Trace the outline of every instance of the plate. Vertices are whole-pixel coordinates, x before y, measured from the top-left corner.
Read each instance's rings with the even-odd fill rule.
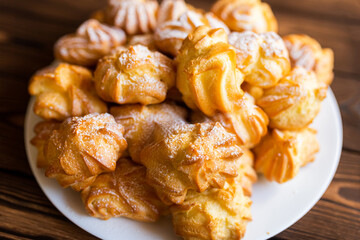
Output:
[[[340,113],[336,100],[329,87],[328,96],[323,102],[321,111],[312,125],[318,132],[318,138],[320,145],[320,151],[317,155],[315,161],[302,168],[297,177],[290,181],[281,185],[276,183],[266,181],[262,176],[254,186],[252,199],[253,201],[252,210],[253,221],[248,226],[244,240],[262,240],[271,237],[288,228],[308,212],[322,196],[333,178],[339,162],[342,146],[342,125]],[[70,189],[62,189],[54,179],[45,178],[43,170],[36,168],[36,161],[37,149],[30,144],[30,139],[34,136],[33,129],[36,123],[41,120],[32,112],[34,98],[32,98],[28,106],[25,123],[25,143],[29,162],[35,178],[45,194],[55,207],[74,223],[86,231],[102,239],[122,239],[163,240],[179,239],[173,231],[170,218],[162,218],[158,223],[142,223],[124,218],[116,218],[104,221],[88,216],[82,204],[80,194]]]

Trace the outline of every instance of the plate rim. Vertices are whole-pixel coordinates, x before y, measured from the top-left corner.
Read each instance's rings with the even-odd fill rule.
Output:
[[[322,185],[320,190],[316,197],[314,197],[310,205],[309,203],[305,209],[298,214],[295,214],[293,218],[279,226],[276,230],[272,232],[263,238],[264,239],[270,238],[276,235],[289,228],[306,215],[317,203],[322,197],[330,185],[333,179],[338,168],[341,157],[343,145],[343,126],[342,121],[341,114],[338,102],[332,90],[329,85],[328,90],[328,97],[330,97],[331,104],[330,104],[332,111],[334,111],[336,117],[334,118],[336,135],[340,136],[336,140],[336,145],[335,154],[336,160],[333,165],[331,171],[325,184]],[[35,101],[35,97],[31,97],[28,103],[26,111],[24,127],[24,140],[28,162],[30,166],[32,173],[41,189],[47,198],[58,211],[62,214],[71,222],[83,230],[87,232],[96,237],[103,237],[91,229],[85,228],[81,226],[78,222],[72,220],[70,216],[68,216],[67,212],[61,210],[54,202],[47,192],[44,187],[40,182],[40,177],[36,173],[37,169],[35,164],[31,163],[31,153],[30,151],[31,145],[30,141],[26,141],[31,139],[29,135],[31,130],[33,129],[29,129],[30,122],[30,118],[33,105]]]
[[[275,231],[275,233],[271,233],[266,239],[273,237],[289,228],[296,223],[301,219],[318,203],[329,187],[335,175],[339,165],[341,157],[343,145],[343,126],[340,108],[337,100],[330,86],[328,86],[327,97],[330,97],[332,101],[331,107],[333,111],[334,110],[336,117],[334,120],[337,127],[335,129],[337,135],[340,137],[336,139],[336,145],[337,147],[335,151],[336,153],[336,164],[334,164],[332,169],[331,174],[329,174],[327,179],[326,184],[322,185],[322,187],[318,194],[308,206],[305,211],[292,219],[288,224],[282,224],[287,226],[278,227],[282,230]]]

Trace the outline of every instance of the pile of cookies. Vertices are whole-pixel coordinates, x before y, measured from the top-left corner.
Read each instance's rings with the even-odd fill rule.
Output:
[[[31,141],[38,149],[37,166],[44,169],[46,177],[55,178],[62,187],[70,187],[80,193],[86,209],[90,215],[99,218],[124,217],[147,222],[155,221],[162,215],[171,214],[176,233],[186,239],[239,239],[243,237],[248,223],[251,219],[251,201],[252,185],[257,179],[257,172],[263,174],[267,180],[282,183],[295,177],[301,167],[314,160],[314,155],[319,149],[315,130],[308,127],[317,115],[333,77],[333,52],[329,49],[323,49],[317,41],[306,35],[290,35],[281,37],[277,33],[277,22],[270,7],[259,0],[218,0],[208,13],[179,0],[163,0],[160,5],[156,0],[109,0],[106,8],[95,13],[74,32],[59,39],[54,48],[57,64],[39,71],[31,78],[28,91],[35,97],[34,112],[43,119],[34,129],[36,135]]]

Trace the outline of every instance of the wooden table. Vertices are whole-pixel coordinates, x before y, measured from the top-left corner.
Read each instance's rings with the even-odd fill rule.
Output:
[[[53,61],[52,45],[63,34],[73,32],[79,24],[87,18],[90,13],[104,5],[105,0],[0,0],[0,160],[0,238],[13,239],[30,239],[34,238],[47,239],[91,239],[95,238],[66,219],[48,200],[39,187],[32,174],[26,157],[23,136],[24,116],[29,97],[27,93],[28,78],[37,70],[49,64]],[[333,181],[323,197],[309,213],[291,227],[278,235],[273,239],[359,239],[360,232],[360,66],[358,58],[360,57],[360,0],[302,0],[295,1],[269,0],[279,21],[281,34],[294,33],[306,33],[318,39],[322,45],[334,49],[336,58],[335,71],[335,81],[331,86],[340,105],[344,128],[344,142],[340,165]],[[201,6],[210,1],[197,0],[194,5]]]

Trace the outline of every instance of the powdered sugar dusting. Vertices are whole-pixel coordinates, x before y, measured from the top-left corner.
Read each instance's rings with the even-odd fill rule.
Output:
[[[127,33],[131,34],[142,33],[147,33],[155,28],[156,20],[156,13],[158,8],[158,4],[156,0],[149,0],[145,1],[139,0],[124,0],[120,1],[116,0],[109,1],[108,8],[106,12],[106,17],[109,22],[118,27],[124,29]]]
[[[288,53],[284,42],[280,36],[274,32],[265,32],[267,33],[262,33],[258,35],[263,39],[263,42],[261,43],[261,47],[267,57],[275,57],[273,56],[288,58]]]
[[[285,40],[285,44],[287,48],[289,51],[289,55],[293,65],[300,66],[301,66],[309,70],[313,69],[315,65],[316,61],[316,59],[315,54],[310,46],[304,45],[300,42],[295,42],[293,43],[289,41]]]
[[[181,15],[178,20],[176,20],[165,22],[158,27],[155,34],[157,38],[161,40],[174,38],[181,39],[185,39],[190,32],[197,27],[202,25],[206,25],[206,22],[201,14],[198,13],[193,11],[187,11],[187,12]]]
[[[252,55],[258,48],[258,40],[259,38],[257,34],[253,32],[249,31],[244,31],[246,32],[233,32],[229,35],[228,40],[231,45],[232,45],[239,51],[244,55]]]

